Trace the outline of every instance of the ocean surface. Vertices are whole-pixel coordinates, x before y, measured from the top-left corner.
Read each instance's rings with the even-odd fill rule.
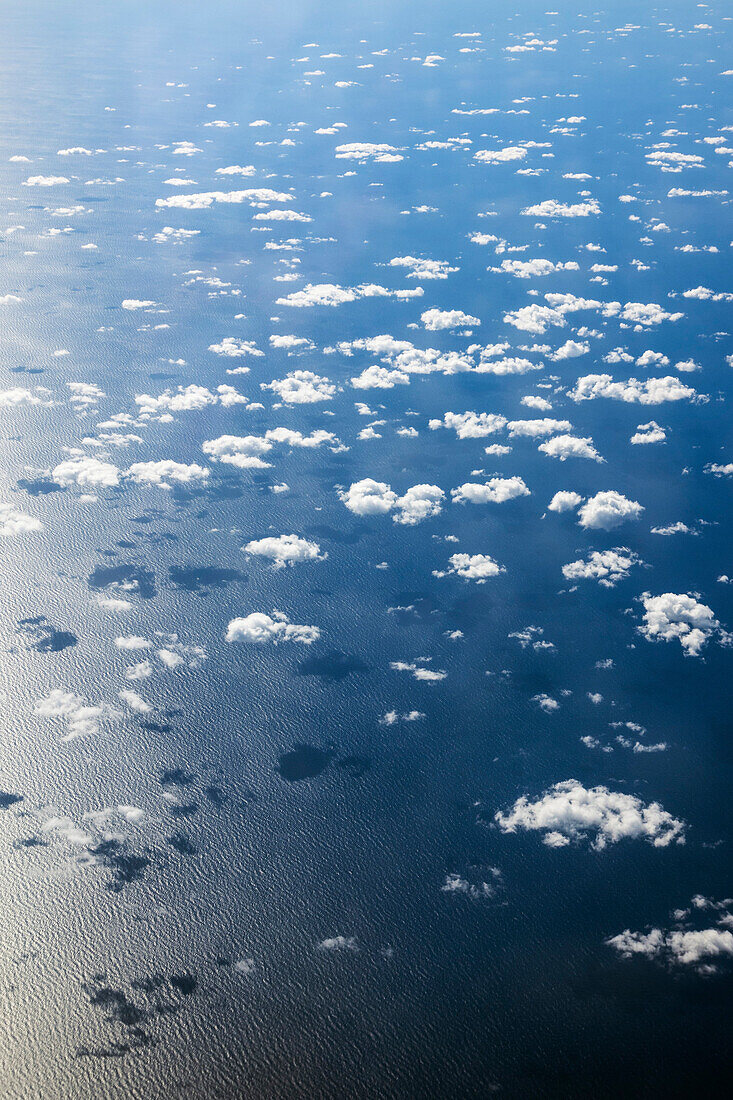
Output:
[[[733,22],[724,4],[584,5],[450,3],[80,3],[7,0],[0,11],[0,552],[0,701],[0,1096],[20,1100],[284,1098],[723,1097],[733,1085],[733,822],[731,497]]]

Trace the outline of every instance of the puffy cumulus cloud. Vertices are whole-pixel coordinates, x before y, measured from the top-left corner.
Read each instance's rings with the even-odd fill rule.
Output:
[[[496,150],[479,150],[474,153],[474,159],[484,164],[489,164],[504,163],[523,160],[527,155],[527,149],[522,146],[507,146],[502,149]]]
[[[284,379],[274,380],[270,383],[260,383],[261,389],[271,391],[280,397],[281,401],[286,404],[308,404],[331,400],[336,390],[336,386],[327,378],[306,370],[298,370],[288,373]]]
[[[324,952],[344,952],[342,951],[356,952],[359,950],[358,943],[355,937],[346,937],[342,935],[328,937],[318,943],[317,950]]]
[[[559,310],[533,303],[517,310],[508,312],[503,316],[504,323],[509,324],[520,330],[536,334],[544,334],[549,326],[562,327],[567,323],[564,316]]]
[[[300,212],[289,209],[274,209],[272,210],[258,213],[254,215],[254,221],[286,221],[304,223],[309,223],[313,221],[312,217]]]
[[[246,356],[262,357],[265,354],[257,347],[253,341],[237,339],[233,337],[224,337],[219,344],[210,344],[208,350],[218,355],[235,358]]]
[[[719,903],[697,894],[687,909],[673,911],[674,927],[669,929],[652,928],[645,932],[633,932],[627,929],[604,942],[626,959],[640,956],[660,962],[669,967],[689,967],[704,975],[716,973],[722,964],[730,964],[733,959],[733,917],[730,898]],[[709,927],[695,928],[689,924],[709,921]]]
[[[560,513],[576,509],[582,502],[584,498],[576,492],[572,491],[561,491],[555,493],[548,505],[548,510]]]
[[[579,522],[582,527],[589,529],[611,530],[625,522],[638,520],[645,508],[636,501],[630,500],[619,492],[611,490],[599,492],[585,502],[579,510]]]
[[[421,319],[426,330],[431,331],[445,330],[460,327],[477,326],[481,324],[480,319],[458,310],[442,310],[434,308],[421,313]]]
[[[411,526],[440,513],[445,495],[443,490],[436,485],[421,484],[410,487],[403,496],[398,496],[388,484],[367,478],[351,485],[347,491],[340,490],[338,495],[346,507],[356,515],[385,515],[396,510],[393,521],[400,524]]]
[[[467,353],[443,352],[433,348],[422,349],[416,348],[410,341],[398,340],[386,333],[373,337],[339,342],[335,348],[323,349],[329,352],[337,351],[349,357],[360,351],[365,351],[376,356],[385,364],[391,368],[409,374],[418,374],[441,373],[448,375],[470,371],[476,369],[470,348]]]
[[[550,457],[565,461],[569,458],[586,458],[601,463],[605,461],[595,448],[591,437],[577,437],[567,434],[563,434],[552,438],[539,445],[538,449]]]
[[[347,508],[356,515],[384,515],[390,512],[395,507],[397,495],[387,483],[377,481],[370,478],[366,478],[351,485],[347,491],[339,491],[339,497]]]
[[[220,387],[221,393],[215,393],[202,386],[192,384],[185,387],[180,387],[176,390],[167,390],[156,397],[149,394],[138,394],[134,397],[142,415],[152,415],[163,412],[198,411],[221,400],[223,404],[231,403],[230,396],[231,387]]]
[[[360,375],[351,378],[351,383],[354,388],[363,390],[372,389],[392,389],[396,385],[409,385],[410,377],[406,372],[377,365],[373,365],[363,370]]]
[[[74,485],[84,488],[112,488],[120,484],[120,470],[114,465],[89,456],[79,456],[59,463],[52,471],[52,477],[55,482],[64,487]]]
[[[705,468],[705,473],[710,473],[717,477],[722,477],[733,476],[733,463],[727,463],[723,464],[715,463],[708,463]]]
[[[36,518],[16,509],[12,505],[5,503],[0,503],[0,536],[7,537],[12,537],[42,530],[44,529],[42,522]]]
[[[541,832],[544,844],[554,848],[566,846],[572,842],[590,841],[591,847],[598,851],[625,839],[642,839],[658,847],[684,843],[685,822],[675,818],[656,802],[645,804],[636,796],[610,790],[604,786],[587,788],[574,778],[556,784],[533,802],[525,796],[520,797],[506,814],[498,810],[494,819],[504,833],[515,833],[519,830]]]
[[[449,567],[443,571],[433,570],[433,577],[442,578],[453,574],[480,584],[484,583],[489,579],[505,572],[505,568],[488,555],[480,554],[470,555],[466,553],[455,553],[449,559]]]
[[[263,460],[262,455],[268,453],[272,448],[273,444],[263,437],[255,436],[243,436],[223,435],[216,439],[205,441],[202,445],[202,450],[215,461],[235,466],[242,469],[251,468],[260,469],[267,468],[271,465]]]
[[[563,565],[562,570],[563,575],[567,580],[590,579],[596,580],[605,587],[613,587],[618,581],[627,577],[631,568],[640,561],[637,555],[626,547],[617,547],[610,550],[591,552],[586,559],[582,559]]]
[[[88,704],[84,697],[71,692],[65,692],[61,689],[53,689],[48,695],[37,701],[34,707],[34,713],[40,717],[44,717],[61,719],[65,723],[66,731],[62,741],[70,741],[76,738],[94,735],[99,733],[102,721],[118,721],[122,716],[117,708],[105,702],[93,705]]]
[[[48,187],[66,184],[71,181],[65,176],[52,176],[36,175],[27,178],[23,183],[23,186],[32,187]]]
[[[241,165],[230,165],[216,169],[216,174],[221,175],[233,175],[250,176],[254,175],[256,170],[253,165],[239,166]]]
[[[473,504],[496,503],[502,503],[520,497],[530,495],[530,491],[521,477],[517,476],[506,478],[495,477],[484,483],[466,483],[457,488],[451,490],[451,495],[455,503],[469,503]]]
[[[43,400],[38,395],[27,389],[22,387],[15,387],[7,390],[0,391],[0,408],[16,408],[22,406],[31,406],[41,404]]]
[[[259,612],[254,612],[245,617],[236,618],[230,621],[226,630],[225,639],[228,643],[275,644],[286,641],[310,645],[320,638],[320,629],[316,626],[293,624],[282,612],[274,611],[272,616]]]
[[[401,714],[394,709],[385,713],[379,720],[379,724],[390,726],[395,724],[400,721],[407,722],[412,722],[420,720],[426,717],[425,713],[415,710],[407,712]]]
[[[199,193],[179,194],[164,198],[157,198],[155,204],[157,208],[174,208],[192,210],[209,209],[214,203],[231,204],[239,204],[247,202],[256,203],[269,203],[274,202],[289,203],[293,201],[293,197],[290,193],[278,192],[268,188],[252,188],[228,192],[216,191]]]
[[[335,157],[339,159],[365,161],[372,160],[381,163],[392,163],[404,160],[399,149],[385,143],[352,142],[340,144],[335,147]]]
[[[428,658],[419,658],[412,662],[398,661],[390,662],[390,668],[395,671],[402,671],[411,672],[414,678],[420,682],[431,683],[436,683],[446,679],[448,673],[443,670],[432,669],[424,666],[431,660]]]
[[[645,424],[638,425],[635,434],[630,437],[630,443],[636,445],[652,444],[666,441],[666,430],[653,420]]]
[[[622,381],[614,382],[612,376],[607,374],[589,374],[578,379],[574,388],[568,394],[575,402],[604,398],[645,405],[654,405],[669,401],[677,401],[696,397],[696,391],[691,387],[684,385],[677,377],[669,376],[640,380],[633,378]]]
[[[535,418],[537,419],[509,421],[506,426],[511,436],[524,436],[535,438],[550,435],[557,432],[568,432],[573,428],[570,421],[550,418]]]
[[[717,302],[722,301],[728,302],[733,301],[733,294],[726,292],[715,293],[712,289],[703,286],[699,286],[683,292],[682,296],[687,299],[706,300]]]
[[[410,256],[404,256],[391,259],[388,264],[393,267],[403,267],[409,269],[407,278],[411,278],[428,280],[433,279],[447,279],[449,274],[457,272],[459,268],[450,266],[448,262]]]
[[[671,313],[666,311],[659,305],[655,303],[646,303],[630,302],[625,304],[619,315],[622,320],[630,322],[637,326],[648,327],[666,321],[678,321],[685,315],[681,312]]]
[[[319,545],[293,534],[277,536],[270,536],[248,542],[242,549],[249,555],[264,557],[273,561],[276,567],[281,568],[287,565],[308,561],[321,561],[327,557],[327,553],[321,553]]]
[[[553,361],[561,361],[566,359],[578,357],[588,353],[590,350],[590,346],[588,342],[579,342],[572,340],[567,340],[566,342],[549,355]]]
[[[134,463],[124,475],[137,484],[153,485],[166,489],[171,488],[171,483],[188,484],[207,480],[210,475],[209,469],[194,463],[186,464],[169,459],[163,460]]]
[[[122,300],[121,307],[127,311],[136,311],[156,306],[158,304],[153,300],[129,299]]]
[[[245,436],[223,435],[215,439],[205,441],[202,445],[202,450],[213,460],[243,468],[267,468],[270,464],[263,460],[262,456],[269,453],[275,444],[308,449],[314,449],[327,444],[335,453],[343,448],[335,434],[320,429],[306,435],[297,430],[281,427],[268,429],[264,436]]]
[[[429,430],[437,430],[443,427],[454,430],[459,439],[476,438],[484,438],[501,430],[506,426],[506,419],[501,415],[483,412],[479,413],[468,411],[464,413],[445,412],[443,419],[429,419]]]
[[[353,287],[344,287],[337,284],[307,284],[304,288],[277,299],[275,303],[294,308],[310,308],[318,306],[334,307],[360,299],[376,297],[393,297],[399,299],[408,299],[423,296],[422,288],[390,290],[377,284],[363,284]]]
[[[573,218],[601,214],[601,208],[596,200],[592,199],[577,204],[567,204],[554,199],[549,199],[522,209],[521,214],[529,216],[555,218],[560,217]]]
[[[517,278],[527,279],[535,277],[543,277],[557,272],[570,270],[575,271],[579,270],[579,264],[574,261],[556,263],[544,258],[535,258],[527,260],[504,259],[498,267],[490,268],[492,272],[509,274]]]
[[[693,595],[667,592],[654,597],[648,592],[639,597],[644,608],[643,621],[638,630],[650,641],[679,641],[687,656],[698,656],[708,640],[717,636],[722,643],[728,644],[731,638],[721,627],[711,608],[701,602]]]
[[[439,487],[431,484],[419,484],[409,488],[404,495],[398,497],[395,503],[398,512],[393,518],[394,522],[403,525],[413,526],[427,519],[440,513],[445,495],[444,491]]]
[[[488,358],[482,358],[475,369],[477,373],[501,376],[526,374],[531,371],[542,369],[542,364],[536,364],[523,357],[503,357],[498,359]]]

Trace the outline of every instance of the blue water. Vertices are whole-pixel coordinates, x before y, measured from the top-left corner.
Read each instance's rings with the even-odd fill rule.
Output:
[[[3,536],[0,818],[1,1094],[7,1097],[653,1097],[724,1095],[730,1086],[731,950],[693,964],[666,953],[627,959],[605,941],[625,930],[725,928],[731,890],[731,584],[730,475],[708,469],[730,463],[730,302],[681,296],[696,286],[733,293],[730,258],[730,138],[730,20],[723,7],[680,0],[649,11],[624,3],[552,14],[543,4],[349,4],[76,5],[7,2],[0,14],[0,423],[3,439],[1,503],[44,526]],[[637,836],[594,848],[592,832],[551,848],[538,830],[501,831],[494,816],[569,779],[660,805],[685,825],[685,843],[658,847]],[[354,389],[350,380],[382,359],[371,350],[327,351],[382,334],[447,353],[502,342],[540,368],[521,374],[415,372],[392,389]],[[567,421],[606,460],[550,458],[526,435],[462,439],[427,422],[467,411]],[[446,493],[440,512],[413,526],[348,511],[338,493],[368,477],[393,488],[436,484]],[[643,635],[643,594],[692,594],[717,620],[697,656]],[[605,303],[655,303],[684,317],[635,329],[612,311],[581,309],[540,334],[516,329],[503,316],[556,292]],[[56,469],[76,455],[118,467],[163,460],[205,468],[209,477],[184,483],[78,486]],[[345,447],[271,447],[260,470],[214,462],[201,445],[224,435],[261,437],[274,428],[332,432]],[[671,375],[699,397],[656,404],[570,397],[578,378],[595,373],[642,381]],[[579,527],[577,513],[546,510],[556,491],[617,491],[645,510],[615,530]],[[275,610],[321,632],[315,643],[227,643],[229,621]],[[257,407],[213,405],[140,420],[136,396],[231,385]],[[622,546],[641,559],[614,587],[563,578],[562,565]],[[425,291],[421,298],[361,297],[334,307],[276,303],[309,284]],[[249,541],[286,533],[317,543],[321,559],[280,568],[241,549]],[[293,193],[293,201],[161,209],[158,198],[253,188]],[[267,383],[309,370],[337,387],[328,401],[283,406]],[[521,477],[531,493],[503,503],[455,504],[449,490],[495,477]],[[37,711],[54,690],[106,709],[70,740],[68,720]],[[453,553],[490,555],[505,570],[483,584],[444,572]],[[579,267],[524,279],[486,269],[538,257]],[[520,213],[546,200],[598,203],[599,214],[557,218]],[[386,143],[401,161],[336,158],[337,144]],[[436,307],[482,321],[429,332],[420,314]],[[447,262],[446,279],[412,278],[399,256]],[[703,160],[670,173],[645,158],[655,147]],[[263,355],[228,358],[208,349],[226,338],[253,342]],[[664,443],[630,445],[637,426],[653,420],[667,432]],[[524,158],[486,165],[473,156],[527,142]],[[523,647],[514,635],[533,625],[554,648]],[[104,393],[83,407],[67,383],[91,383]],[[293,354],[269,344],[272,333],[308,340]],[[306,214],[308,222],[253,218],[279,208]],[[551,359],[569,339],[589,344],[583,356]],[[669,357],[666,367],[634,363],[648,348]],[[150,649],[120,650],[116,637],[143,637]],[[151,675],[130,681],[125,670],[146,659]],[[414,678],[420,667],[447,673],[435,683]],[[155,241],[164,226],[197,234]],[[621,736],[665,750],[634,753]],[[253,166],[252,175],[216,174],[228,165]],[[549,411],[521,404],[525,395],[547,399]],[[708,906],[675,919],[700,894]],[[171,669],[156,654],[162,647],[181,660]],[[616,267],[593,283],[592,263]],[[680,521],[688,533],[652,533]],[[628,361],[603,361],[620,346]]]

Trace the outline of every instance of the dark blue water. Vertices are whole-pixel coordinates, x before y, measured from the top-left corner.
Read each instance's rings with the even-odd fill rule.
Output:
[[[6,4],[0,17],[0,363],[3,737],[0,764],[2,1095],[10,1097],[652,1097],[725,1095],[730,1087],[731,917],[731,586],[729,377],[730,323],[730,20],[723,7],[684,2],[648,10],[622,3],[555,14],[527,1],[515,13],[495,5],[169,5]],[[441,509],[416,524],[347,509],[339,493],[369,477],[401,497],[416,484],[443,489]],[[671,593],[711,611],[688,655],[668,617],[657,640],[644,631],[645,600]],[[617,528],[581,527],[576,510],[547,511],[561,489],[587,499],[611,490],[644,508]],[[533,818],[574,778],[595,809],[618,794],[630,819]],[[681,399],[650,403],[648,387],[576,402],[575,383],[590,374],[691,388]],[[623,547],[635,562],[613,586],[563,577],[562,566]],[[281,567],[241,549],[251,541],[291,534],[318,546],[316,559]],[[452,488],[519,476],[530,492],[500,503],[455,503]],[[325,380],[327,400],[283,404],[271,385],[300,370]],[[428,422],[468,411],[504,417],[495,434],[465,438]],[[344,304],[300,307],[278,300],[321,283],[353,289]],[[268,614],[274,642],[225,641],[229,622]],[[489,555],[502,570],[481,584],[450,569],[451,555]],[[278,192],[186,209],[155,200],[253,188]],[[262,460],[260,468],[220,462],[204,444],[228,435]],[[550,457],[537,445],[562,435],[589,441],[599,457]],[[608,939],[659,928],[661,946],[626,958]],[[504,315],[534,305],[561,309],[533,331],[516,328]],[[403,374],[391,388],[356,388],[350,381],[375,364]],[[493,267],[539,259],[574,266],[520,279]],[[573,425],[532,439],[504,424],[546,417]],[[388,160],[336,156],[340,144],[389,145]],[[521,213],[548,200],[598,209],[583,216]],[[708,930],[719,947],[685,954],[674,935]],[[498,345],[482,362],[528,359],[525,374],[478,369],[481,347]],[[424,369],[424,348],[462,356],[463,369]],[[310,644],[286,639],[277,614],[320,633]],[[633,302],[684,315],[636,325]],[[430,309],[469,315],[433,332],[420,316]],[[209,350],[230,337],[263,353],[228,357]],[[390,261],[404,257],[443,262],[447,278]],[[531,810],[511,833],[498,826],[525,795]],[[664,442],[630,444],[639,424],[663,427]],[[411,344],[403,356],[362,343],[380,335]],[[683,843],[666,843],[656,812],[672,815]],[[180,408],[187,386],[204,388],[201,408]],[[318,446],[296,445],[316,431],[336,437]],[[524,150],[492,164],[474,153]],[[244,400],[220,402],[218,386],[233,386]],[[650,349],[669,362],[636,363]],[[288,209],[311,220],[270,219]],[[583,354],[555,354],[570,340]],[[634,812],[652,823],[638,836]]]

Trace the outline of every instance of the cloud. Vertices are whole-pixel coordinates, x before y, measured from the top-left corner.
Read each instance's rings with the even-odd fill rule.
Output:
[[[544,277],[557,272],[567,270],[575,271],[579,270],[579,264],[574,261],[556,263],[544,258],[537,258],[526,260],[504,259],[499,267],[491,268],[491,272],[508,274],[517,278],[526,279],[537,277]]]
[[[12,505],[5,503],[0,503],[0,537],[13,537],[43,530],[45,525],[39,520],[16,509]]]
[[[455,489],[451,490],[451,495],[455,503],[469,503],[473,504],[496,503],[503,503],[518,497],[530,495],[530,491],[521,477],[514,476],[509,478],[495,477],[482,484],[476,483],[466,483]]]
[[[410,380],[409,375],[402,371],[377,365],[372,365],[364,370],[360,375],[351,378],[351,383],[354,388],[363,390],[372,389],[392,389],[396,385],[402,385],[409,384]]]
[[[249,542],[242,548],[247,554],[269,558],[279,567],[306,561],[320,561],[326,558],[327,554],[321,552],[318,544],[302,538],[294,534],[289,535],[271,536]]]
[[[617,491],[601,491],[586,501],[579,510],[579,523],[583,528],[610,530],[628,521],[638,520],[645,508],[637,502],[627,498]]]
[[[704,976],[717,972],[721,964],[733,960],[733,916],[730,911],[730,898],[718,903],[697,894],[688,909],[673,911],[676,927],[666,930],[655,927],[646,932],[633,932],[628,929],[604,941],[626,959],[638,956],[657,961],[669,967],[690,967]],[[698,929],[687,927],[692,917],[700,924],[712,910],[717,916],[715,925]]]
[[[393,520],[399,524],[412,526],[440,512],[445,495],[443,490],[436,485],[422,484],[411,486],[401,498],[385,483],[367,478],[352,484],[347,491],[339,491],[339,497],[347,508],[357,515],[385,515],[396,510]]]
[[[260,357],[264,356],[264,352],[257,348],[254,341],[237,339],[233,337],[224,337],[219,344],[210,344],[208,350],[220,356],[233,357],[238,357],[249,356]]]
[[[406,278],[412,278],[428,280],[435,279],[447,279],[449,274],[457,272],[459,268],[450,266],[449,262],[409,256],[396,257],[389,261],[390,266],[404,267],[410,269]]]
[[[574,218],[600,214],[601,208],[596,200],[590,199],[584,202],[575,204],[567,204],[554,199],[549,199],[522,209],[521,214],[530,216],[555,218],[560,217]]]
[[[502,149],[496,150],[479,150],[474,153],[474,159],[484,164],[490,164],[503,163],[521,160],[525,158],[527,154],[527,149],[522,146],[507,146]]]
[[[135,311],[149,308],[158,305],[154,300],[126,299],[121,302],[122,308],[127,311]]]
[[[573,429],[570,421],[547,418],[537,418],[535,419],[509,421],[506,426],[511,436],[525,436],[533,438],[549,435],[558,432],[565,432]]]
[[[625,547],[617,547],[610,550],[591,552],[586,559],[580,559],[562,566],[563,575],[567,580],[588,579],[596,580],[605,587],[613,587],[618,581],[627,577],[632,566],[639,563],[640,559],[634,552]]]
[[[640,380],[633,378],[623,381],[614,382],[612,376],[607,374],[589,374],[578,379],[574,389],[569,391],[569,396],[577,402],[599,398],[605,398],[646,405],[654,405],[669,401],[689,399],[697,395],[692,387],[685,386],[677,377],[669,376]]]
[[[28,406],[41,404],[41,398],[34,394],[28,389],[20,387],[14,387],[14,388],[0,392],[0,408],[14,408],[22,406]]]
[[[551,438],[538,446],[538,450],[550,456],[565,461],[569,458],[584,458],[593,460],[600,463],[605,461],[595,448],[591,437],[577,437],[570,435],[565,434]]]
[[[192,210],[209,209],[214,203],[231,204],[273,202],[289,203],[293,201],[293,197],[290,193],[278,192],[268,188],[253,188],[228,192],[216,191],[199,193],[179,194],[164,198],[157,198],[155,204],[157,208],[172,208]]]
[[[311,308],[317,306],[334,307],[360,299],[375,297],[394,297],[400,299],[408,299],[422,296],[423,292],[422,288],[390,290],[377,284],[364,284],[354,287],[345,287],[335,284],[307,284],[303,289],[293,292],[287,296],[276,299],[276,303],[294,308]]]
[[[655,303],[646,303],[630,302],[625,304],[620,314],[622,319],[640,326],[649,326],[660,323],[666,320],[677,321],[685,315],[681,312],[673,313],[666,312],[662,307]]]
[[[120,470],[112,464],[87,456],[67,460],[57,465],[52,471],[52,479],[61,486],[77,485],[84,488],[115,487],[120,483]]]
[[[335,147],[335,155],[336,159],[357,160],[362,161],[371,160],[381,163],[392,163],[404,160],[398,148],[385,143],[352,142],[340,144]]]
[[[484,438],[501,430],[506,426],[506,419],[501,415],[485,413],[468,412],[462,413],[445,412],[443,419],[429,419],[429,430],[437,430],[443,427],[455,430],[457,437],[461,439],[478,438]]]
[[[654,597],[648,591],[640,597],[644,609],[643,622],[639,630],[650,641],[679,641],[687,656],[698,656],[708,640],[717,636],[726,645],[730,638],[722,629],[711,608],[700,602],[693,595],[668,592]]]
[[[440,578],[453,574],[468,580],[473,580],[480,584],[485,583],[487,579],[497,576],[506,571],[504,567],[499,565],[490,555],[478,554],[471,555],[464,553],[456,553],[449,558],[449,567],[442,571],[433,571],[433,576]]]
[[[584,498],[574,491],[557,491],[548,505],[548,510],[561,513],[577,508],[582,502]]]
[[[228,643],[242,642],[255,644],[278,643],[282,641],[290,641],[309,645],[318,640],[321,633],[319,627],[294,624],[282,613],[273,610],[273,617],[261,612],[255,612],[245,617],[232,619],[227,626],[225,638]]]
[[[52,176],[36,175],[27,178],[22,185],[32,187],[36,186],[41,187],[50,187],[69,183],[70,181],[66,176]]]
[[[663,442],[666,440],[666,433],[664,428],[663,428],[653,420],[645,424],[638,425],[635,433],[630,439],[630,443],[634,445],[642,445]]]
[[[62,740],[70,741],[78,737],[94,735],[99,732],[102,721],[117,721],[122,717],[118,709],[107,703],[102,702],[96,705],[89,705],[83,696],[57,689],[53,689],[46,697],[37,701],[34,707],[34,713],[41,717],[59,718],[65,722],[67,731]]]
[[[134,463],[126,472],[125,476],[138,484],[148,484],[167,489],[171,487],[170,483],[175,482],[183,484],[188,484],[207,480],[210,475],[209,469],[196,464],[184,464],[169,459],[164,460]]]
[[[323,401],[331,400],[336,390],[336,386],[327,378],[306,370],[297,370],[289,373],[284,379],[275,380],[270,383],[260,383],[260,388],[273,391],[286,404],[309,404]]]
[[[633,795],[610,791],[605,785],[587,788],[574,778],[556,784],[533,802],[525,796],[519,798],[507,813],[497,812],[494,819],[504,833],[514,833],[521,830],[542,832],[544,844],[553,847],[562,847],[574,842],[589,840],[592,848],[599,851],[624,839],[643,839],[657,847],[665,847],[673,843],[684,843],[685,823],[673,817],[656,802],[646,804]]]
[[[477,326],[481,324],[480,319],[458,310],[452,310],[446,311],[434,308],[421,313],[421,319],[427,331],[438,331],[460,327]]]

